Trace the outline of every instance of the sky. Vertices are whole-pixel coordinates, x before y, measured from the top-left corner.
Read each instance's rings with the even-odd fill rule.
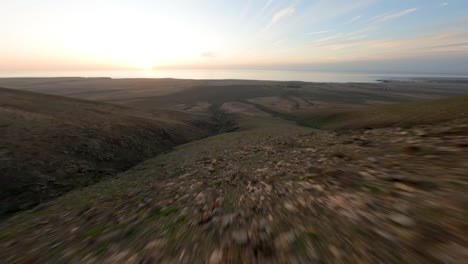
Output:
[[[468,74],[468,0],[244,0],[229,1],[211,0],[0,0],[0,70],[73,70],[138,69],[274,69],[413,72]]]

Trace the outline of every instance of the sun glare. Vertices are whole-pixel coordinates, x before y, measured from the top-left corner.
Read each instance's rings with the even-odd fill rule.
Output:
[[[155,66],[153,62],[149,60],[140,60],[142,61],[138,61],[135,63],[135,67],[136,67],[143,70],[150,70]]]
[[[147,49],[138,49],[137,47],[133,47],[135,48],[130,49],[126,52],[121,54],[125,55],[120,58],[128,67],[144,70],[149,70],[157,66],[156,63],[157,59],[156,58],[157,56],[151,51]]]

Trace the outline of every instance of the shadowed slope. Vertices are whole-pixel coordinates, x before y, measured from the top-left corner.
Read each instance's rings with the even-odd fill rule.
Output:
[[[110,176],[127,169],[141,161],[178,144],[209,135],[216,126],[215,122],[206,116],[193,116],[174,111],[152,113],[114,105],[68,98],[0,88],[0,161],[0,213],[24,209],[77,187],[93,183],[104,177]]]

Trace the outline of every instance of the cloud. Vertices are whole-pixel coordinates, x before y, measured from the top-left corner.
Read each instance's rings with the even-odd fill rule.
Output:
[[[324,30],[322,31],[310,32],[306,34],[308,35],[319,35],[333,32],[336,30]]]
[[[212,52],[204,52],[200,54],[201,57],[206,58],[212,58],[216,57],[216,54]]]
[[[331,36],[321,38],[316,40],[312,42],[312,45],[316,45],[319,46],[323,44],[321,43],[325,43],[328,42],[332,40],[338,39],[344,36],[344,34],[343,33],[339,33]]]
[[[268,0],[266,4],[265,4],[261,10],[261,12],[263,12],[272,4],[274,0]]]
[[[354,1],[346,0],[320,0],[318,1],[306,1],[309,2],[313,2],[309,6],[300,12],[301,14],[298,19],[299,23],[303,25],[322,24],[333,19],[347,16],[349,14],[356,14],[355,11],[359,9],[363,8],[378,2],[378,0],[352,0]]]
[[[449,3],[447,2],[445,2],[440,5],[444,7],[449,5]]]
[[[430,44],[435,44],[446,41],[451,41],[462,38],[466,38],[467,34],[462,32],[448,32],[450,33],[436,34],[423,36],[407,38],[400,39],[394,40],[380,40],[375,42],[373,46],[377,48],[391,48],[404,47],[409,48],[407,47],[419,48],[422,46],[426,46]]]
[[[293,7],[290,7],[283,9],[278,12],[274,14],[270,22],[266,28],[264,29],[267,30],[273,26],[278,22],[284,18],[291,15],[295,12],[295,8]]]
[[[378,50],[379,52],[386,51],[395,51],[402,52],[402,50],[410,50],[428,48],[446,48],[464,50],[467,45],[468,32],[453,32],[406,38],[396,39],[379,39],[369,40],[366,35],[359,35],[354,32],[346,34],[338,34],[331,37],[318,40],[312,43],[311,47],[322,47],[333,50],[337,50],[352,47],[359,47],[361,50],[374,51]]]
[[[349,23],[353,23],[361,19],[363,17],[359,16],[357,16],[353,18],[349,21]]]
[[[346,33],[338,33],[330,36],[317,39],[311,42],[309,46],[313,47],[328,46],[339,43],[346,42],[344,43],[348,43],[351,41],[355,42],[357,40],[365,39],[368,37],[365,33],[370,31],[375,30],[375,27],[367,27],[358,30]]]
[[[460,47],[464,48],[468,47],[468,42],[463,42],[459,43],[454,43],[442,45],[439,45],[428,47],[433,49],[436,48],[456,48]]]
[[[417,8],[410,8],[412,9],[407,9],[397,13],[394,13],[382,15],[375,17],[370,20],[371,23],[381,23],[397,19],[415,12],[417,11]]]

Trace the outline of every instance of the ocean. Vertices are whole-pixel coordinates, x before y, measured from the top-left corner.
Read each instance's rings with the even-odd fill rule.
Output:
[[[361,83],[368,83],[377,82],[380,80],[409,80],[415,78],[468,78],[468,76],[452,75],[410,74],[390,74],[337,72],[323,71],[296,71],[274,70],[134,70],[130,71],[118,70],[105,71],[99,70],[93,71],[0,71],[0,78],[15,77],[99,77],[122,78],[166,78],[189,79],[237,79],[260,80],[287,81],[326,82],[333,82],[344,83],[348,82]]]

